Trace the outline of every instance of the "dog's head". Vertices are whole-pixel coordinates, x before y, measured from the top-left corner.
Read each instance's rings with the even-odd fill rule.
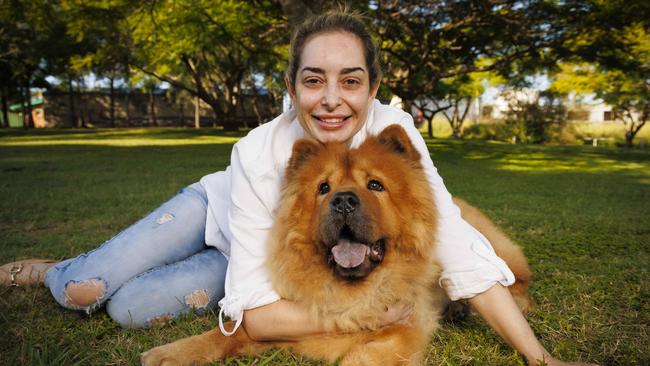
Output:
[[[287,168],[284,197],[292,202],[290,214],[297,230],[302,230],[310,243],[337,277],[350,281],[357,281],[366,277],[384,262],[390,261],[392,256],[429,256],[433,247],[435,228],[435,208],[431,191],[420,162],[420,156],[403,129],[395,125],[387,128],[377,136],[368,138],[358,149],[349,150],[344,144],[338,143],[321,144],[312,140],[299,140],[294,145],[292,155]]]

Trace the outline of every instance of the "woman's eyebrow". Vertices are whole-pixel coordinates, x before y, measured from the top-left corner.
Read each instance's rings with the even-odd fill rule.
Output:
[[[301,73],[306,72],[312,72],[318,74],[325,74],[325,70],[321,69],[323,68],[313,67],[304,67],[301,71]]]
[[[326,73],[324,69],[316,67],[304,67],[301,71],[301,73],[306,72],[312,72],[318,74],[324,75]],[[366,70],[361,67],[351,67],[347,68],[343,68],[341,71],[341,74],[348,74],[356,72],[366,72],[364,71]]]
[[[348,74],[353,73],[358,71],[362,72],[366,72],[365,71],[363,68],[359,67],[352,67],[348,68],[344,68],[341,70],[341,74]]]

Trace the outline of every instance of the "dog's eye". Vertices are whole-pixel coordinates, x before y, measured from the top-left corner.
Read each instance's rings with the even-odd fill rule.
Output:
[[[323,195],[328,193],[330,191],[330,187],[328,183],[326,182],[324,182],[320,184],[319,189],[319,194]]]
[[[368,183],[368,189],[376,191],[383,191],[384,189],[384,188],[380,182],[376,180],[370,180]]]

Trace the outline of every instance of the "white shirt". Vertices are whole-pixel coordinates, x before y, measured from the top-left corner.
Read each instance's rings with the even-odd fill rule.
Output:
[[[281,298],[273,289],[265,263],[267,252],[267,240],[279,202],[284,170],[291,154],[293,143],[304,136],[304,131],[298,122],[294,111],[288,111],[270,122],[256,128],[234,145],[231,158],[231,166],[224,171],[205,176],[200,181],[208,196],[208,212],[206,226],[206,244],[217,247],[229,260],[225,283],[225,297],[219,302],[221,331],[231,335],[241,323],[243,311],[272,303]],[[420,133],[414,126],[412,117],[400,109],[384,105],[376,100],[369,110],[365,124],[352,138],[351,147],[356,148],[369,136],[376,135],[391,124],[399,124],[404,128],[422,158],[421,162],[433,191],[439,214],[439,228],[437,253],[442,270],[440,283],[452,300],[472,297],[486,290],[498,281],[506,287],[514,282],[514,276],[503,260],[497,256],[486,238],[461,218],[459,209],[454,203],[430,157],[427,147]],[[222,325],[222,312],[237,322],[234,330],[226,331]]]

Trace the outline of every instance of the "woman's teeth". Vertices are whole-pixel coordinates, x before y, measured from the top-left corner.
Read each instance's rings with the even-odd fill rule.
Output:
[[[327,123],[340,123],[344,121],[346,119],[344,118],[320,118],[316,117],[320,120]]]

